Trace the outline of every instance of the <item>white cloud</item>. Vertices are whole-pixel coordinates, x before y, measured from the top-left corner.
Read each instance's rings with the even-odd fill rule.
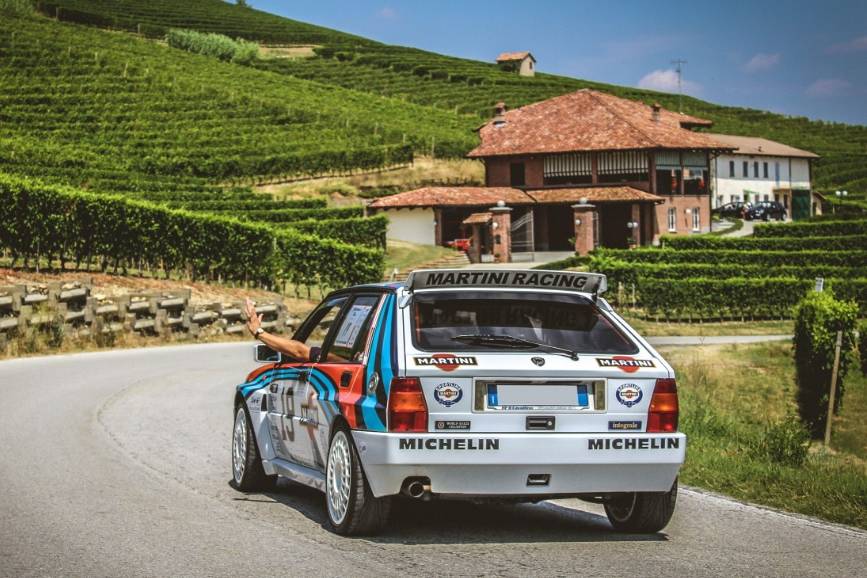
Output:
[[[752,73],[763,71],[775,67],[780,61],[781,57],[781,53],[756,53],[744,66],[744,68],[747,72]]]
[[[846,93],[851,86],[850,82],[844,79],[834,78],[819,79],[812,83],[805,91],[808,96],[815,97],[831,97]]]
[[[390,7],[386,6],[381,9],[377,12],[377,17],[384,20],[392,20],[396,19],[398,15],[396,10]]]
[[[827,52],[834,53],[845,53],[867,51],[867,35],[855,38],[848,42],[836,44],[828,48]]]
[[[655,70],[647,74],[639,80],[638,87],[666,92],[677,92],[678,86],[678,79],[677,72],[671,68],[666,70]],[[702,89],[701,85],[695,82],[682,80],[682,88],[684,93],[692,94],[696,94],[700,93]]]

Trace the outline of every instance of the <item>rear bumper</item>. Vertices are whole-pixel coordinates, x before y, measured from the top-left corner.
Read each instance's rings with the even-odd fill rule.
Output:
[[[551,495],[644,491],[667,491],[671,486],[685,457],[686,437],[683,433],[665,434],[541,434],[436,434],[404,434],[352,431],[360,458],[373,493],[377,497],[398,493],[406,477],[430,477],[432,493],[474,496]],[[550,475],[546,486],[528,485],[528,475]]]

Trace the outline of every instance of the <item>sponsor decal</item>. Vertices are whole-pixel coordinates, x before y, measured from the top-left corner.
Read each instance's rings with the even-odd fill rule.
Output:
[[[425,272],[411,275],[411,284],[413,289],[459,286],[492,287],[520,287],[564,289],[587,292],[593,292],[600,288],[603,277],[599,275],[581,273],[556,271],[447,271]]]
[[[673,437],[665,437],[661,438],[594,438],[588,439],[588,450],[649,450],[678,449],[680,439]]]
[[[437,402],[446,407],[450,407],[459,402],[462,398],[462,389],[457,383],[445,382],[437,385],[434,389],[434,397]]]
[[[499,450],[500,439],[495,438],[399,438],[399,450],[453,450],[494,451]]]
[[[415,364],[419,366],[434,366],[444,371],[452,371],[462,366],[477,366],[477,359],[473,356],[457,356],[453,354],[443,353],[438,353],[430,356],[418,357],[414,357]]]
[[[608,421],[608,430],[627,430],[636,431],[642,429],[642,421],[638,420],[634,420],[630,421]]]
[[[627,407],[631,407],[639,403],[643,397],[643,393],[641,389],[638,385],[630,383],[623,384],[618,387],[615,393],[616,398],[618,402]]]
[[[262,396],[258,395],[253,395],[248,400],[248,407],[251,412],[260,412],[262,403]]]
[[[540,367],[545,365],[545,359],[541,357],[532,357],[531,360],[536,366],[540,366]]]
[[[471,429],[471,422],[468,420],[437,420],[435,423],[435,430],[467,430]]]
[[[627,356],[615,356],[610,358],[596,358],[597,362],[600,367],[616,367],[627,373],[633,373],[642,368],[650,368],[655,367],[654,361],[647,359],[637,359]]]

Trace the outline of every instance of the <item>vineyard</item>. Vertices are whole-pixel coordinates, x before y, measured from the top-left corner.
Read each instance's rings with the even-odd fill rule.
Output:
[[[668,109],[677,110],[677,97],[673,95],[547,74],[527,78],[500,70],[495,64],[445,56],[408,47],[392,46],[216,0],[190,0],[180,5],[169,0],[58,0],[39,4],[43,13],[68,20],[99,26],[126,29],[160,37],[171,28],[188,28],[272,44],[313,46],[317,57],[256,59],[253,67],[283,75],[425,106],[450,112],[459,118],[469,114],[476,119],[462,126],[466,129],[491,116],[494,103],[503,100],[512,108],[586,87],[649,103],[658,102]],[[815,185],[820,190],[848,189],[850,193],[867,193],[867,127],[811,120],[742,108],[721,106],[684,96],[683,112],[715,121],[715,131],[731,134],[761,136],[821,154],[816,166]],[[422,141],[439,156],[460,156],[474,143],[466,141],[467,133],[415,142],[416,150]]]
[[[815,283],[816,277],[822,277],[838,297],[858,302],[861,316],[867,314],[867,219],[862,217],[834,220],[824,219],[806,222],[756,226],[754,237],[738,238],[699,236],[664,239],[665,249],[648,248],[633,250],[597,249],[588,263],[593,270],[605,273],[613,290],[609,297],[619,305],[640,307],[647,316],[668,319],[704,320],[789,318],[794,306]]]

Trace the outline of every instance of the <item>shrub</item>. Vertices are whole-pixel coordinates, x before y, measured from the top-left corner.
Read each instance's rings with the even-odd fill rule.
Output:
[[[33,14],[35,10],[34,2],[31,0],[0,0],[0,13],[18,16],[25,16]]]
[[[179,29],[170,29],[166,35],[166,40],[170,46],[191,52],[217,58],[223,61],[230,61],[243,64],[247,64],[253,61],[258,55],[258,44],[241,39],[234,40],[222,34],[197,32],[193,30]]]
[[[783,224],[767,225],[757,225],[754,230],[755,237],[769,238],[774,237],[822,237],[838,235],[867,235],[867,219],[842,219],[837,221],[799,222]]]
[[[791,414],[782,420],[766,425],[757,441],[751,448],[754,456],[761,459],[766,458],[778,463],[791,466],[802,466],[808,454],[810,439],[810,433],[807,429],[798,419],[796,415]]]
[[[836,336],[838,331],[843,331],[843,340],[836,386],[835,414],[841,406],[844,392],[844,380],[852,357],[851,353],[854,341],[854,331],[858,308],[855,304],[836,299],[831,290],[820,292],[811,291],[795,308],[795,318],[794,355],[795,355],[798,409],[802,420],[815,438],[821,437],[824,431],[827,417],[831,376],[835,355]]]

